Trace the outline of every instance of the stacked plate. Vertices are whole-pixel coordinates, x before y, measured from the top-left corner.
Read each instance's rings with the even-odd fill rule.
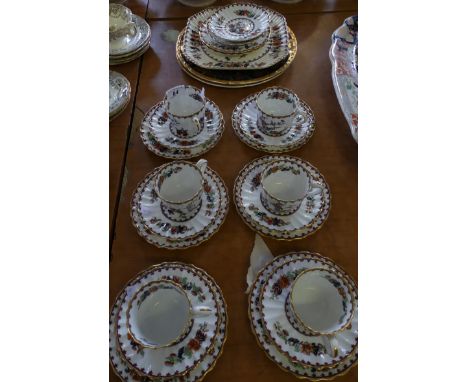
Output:
[[[168,90],[165,99],[154,106],[147,112],[143,119],[140,130],[140,135],[143,142],[148,149],[157,155],[172,159],[186,159],[200,156],[214,147],[220,139],[224,130],[224,121],[222,113],[216,104],[204,95],[204,91],[188,85],[181,85]],[[187,122],[187,117],[181,114],[189,110],[196,110],[196,106],[200,108],[201,117],[198,125],[198,121]],[[176,102],[180,103],[180,111],[169,111],[168,97],[172,97]],[[195,132],[188,131],[187,127],[189,123],[194,127],[200,127]]]
[[[109,119],[111,120],[118,116],[126,107],[130,101],[131,91],[131,87],[129,82],[126,77],[119,73],[114,71],[109,71]]]
[[[321,173],[313,166],[305,160],[295,157],[284,155],[277,156],[266,156],[253,160],[243,168],[236,179],[234,186],[234,201],[238,212],[246,224],[253,230],[259,234],[280,240],[291,240],[303,238],[316,232],[324,223],[328,217],[331,206],[331,196],[329,187]]]
[[[236,79],[245,78],[254,78],[258,74],[264,77],[268,72],[272,72],[287,61],[290,53],[289,46],[289,34],[286,19],[280,14],[268,8],[249,3],[231,4],[223,7],[206,9],[189,18],[182,38],[181,47],[183,59],[189,63],[200,72],[208,76],[219,77],[219,71],[237,71]],[[241,72],[252,72],[244,76]]]
[[[315,129],[315,120],[314,113],[306,103],[298,98],[291,90],[279,87],[271,87],[260,92],[249,96],[237,104],[232,114],[232,126],[237,136],[247,145],[257,150],[272,153],[278,153],[292,151],[304,145],[311,137]],[[268,102],[271,100],[276,103],[273,112],[281,114],[283,108],[288,108],[295,102],[296,108],[285,113],[295,114],[290,123],[284,116],[284,114],[277,117],[281,126],[276,125],[271,129],[267,129],[262,123],[263,113],[261,109],[262,105],[261,98],[265,93],[269,96]],[[274,132],[281,129],[280,133]],[[269,118],[267,114],[264,119]]]
[[[131,10],[123,5],[111,3],[109,6],[109,65],[116,65],[129,62],[141,56],[149,48],[151,35],[150,27],[144,19],[136,15],[132,14]]]
[[[346,19],[342,25],[332,34],[332,43],[329,54],[332,64],[332,79],[339,103],[349,125],[353,138],[358,142],[358,16],[353,16]]]
[[[344,373],[357,363],[358,353],[358,297],[356,285],[346,272],[331,260],[316,253],[304,252],[293,252],[275,258],[260,271],[250,291],[248,309],[252,330],[260,346],[271,360],[284,370],[300,378],[307,378],[312,380],[333,378]]]
[[[141,272],[129,282],[116,298],[110,314],[110,361],[115,373],[125,382],[148,381],[199,381],[213,368],[222,351],[226,337],[227,327],[227,315],[226,306],[221,290],[211,276],[195,266],[176,262],[170,262],[151,267]]]
[[[225,219],[228,211],[229,201],[227,189],[221,177],[213,170],[208,167],[206,161],[202,159],[195,164],[183,161],[174,161],[157,168],[147,175],[138,185],[133,195],[131,205],[131,216],[133,224],[139,233],[147,242],[161,248],[174,249],[182,249],[195,246],[207,240],[218,231]]]

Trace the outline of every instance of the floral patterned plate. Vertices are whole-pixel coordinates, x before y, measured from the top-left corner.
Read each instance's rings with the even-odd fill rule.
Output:
[[[124,110],[130,100],[131,90],[130,82],[128,81],[126,77],[119,73],[114,71],[109,71],[109,115],[110,119],[114,118]]]
[[[144,117],[140,130],[140,135],[143,142],[148,149],[157,155],[168,158],[175,159],[187,159],[202,155],[208,151],[216,145],[220,139],[224,131],[224,120],[222,114],[219,109],[211,100],[207,99],[205,115],[205,129],[198,135],[190,139],[182,139],[170,133],[168,117],[164,110],[161,102],[151,108]]]
[[[210,33],[207,27],[206,23],[199,23],[199,36],[203,44],[216,51],[226,54],[241,54],[249,52],[258,49],[265,44],[269,36],[270,31],[269,29],[262,34],[257,38],[253,40],[238,44],[227,43],[223,41],[218,39]]]
[[[264,69],[272,66],[287,58],[289,54],[289,36],[285,17],[271,10],[267,10],[271,15],[270,29],[271,31],[266,43],[258,49],[244,54],[225,54],[211,49],[202,42],[199,35],[199,25],[204,22],[214,13],[214,9],[207,9],[189,17],[182,45],[182,54],[189,62],[201,68],[209,69],[228,70],[249,70]]]
[[[339,375],[345,374],[349,369],[357,363],[358,354],[356,349],[346,358],[332,367],[306,367],[299,363],[294,362],[277,349],[264,327],[261,315],[261,309],[260,294],[263,286],[275,268],[288,261],[298,259],[311,259],[315,260],[318,266],[323,268],[341,272],[351,285],[355,285],[353,281],[345,273],[340,267],[331,260],[318,254],[304,251],[305,252],[293,252],[276,257],[259,272],[255,281],[251,288],[248,300],[248,313],[252,331],[260,347],[265,351],[266,355],[282,369],[294,375],[299,378],[305,378],[316,381],[322,379],[331,379]],[[306,345],[303,350],[313,352],[312,348]]]
[[[307,119],[301,124],[294,125],[285,135],[275,137],[267,135],[258,129],[257,124],[257,120],[258,110],[255,101],[256,93],[247,97],[237,104],[233,112],[231,117],[233,129],[238,137],[247,145],[257,150],[272,153],[280,153],[294,150],[304,145],[310,138],[315,130],[315,118],[313,112],[305,102],[301,101],[298,109],[300,113],[307,115]]]
[[[173,263],[164,263],[143,271],[135,277],[137,278],[142,276],[156,267],[180,266],[191,268],[201,277],[207,280],[210,284],[210,288],[215,296],[218,309],[221,318],[220,325],[212,352],[208,353],[197,366],[183,377],[184,382],[192,382],[197,381],[204,377],[215,365],[217,360],[221,354],[226,339],[227,331],[227,318],[226,305],[221,290],[212,277],[202,270],[192,265],[184,264],[175,262]],[[162,382],[163,378],[157,378],[153,379],[139,375],[127,362],[118,349],[116,334],[117,315],[124,297],[125,297],[125,288],[117,297],[111,310],[109,324],[109,343],[110,361],[114,371],[118,375],[122,381],[131,382]],[[164,379],[164,382],[180,382],[179,377],[174,378]]]
[[[136,52],[138,52],[149,43],[151,35],[151,31],[149,26],[147,22],[142,18],[136,15],[132,15],[132,21],[136,24],[137,32],[136,36],[129,41],[125,39],[121,39],[113,40],[109,42],[109,58],[116,60],[123,57],[132,55]]]
[[[153,232],[147,227],[138,211],[138,202],[141,198],[141,194],[145,189],[149,181],[155,177],[160,168],[157,168],[148,174],[138,185],[133,195],[131,205],[131,216],[132,222],[137,230],[138,234],[151,244],[161,248],[174,249],[184,249],[198,245],[207,240],[219,230],[225,219],[228,211],[229,199],[226,186],[218,174],[208,167],[207,167],[204,173],[207,179],[209,179],[209,184],[215,187],[221,201],[219,208],[212,223],[207,226],[204,230],[195,236],[183,239],[169,239],[161,236]]]
[[[204,185],[204,191],[202,195],[202,203],[199,211],[193,218],[181,223],[175,222],[167,217],[165,215],[161,208],[161,201],[154,189],[154,183],[158,173],[157,171],[153,176],[146,180],[137,202],[137,207],[140,218],[147,228],[153,233],[172,240],[186,239],[194,237],[206,230],[214,221],[217,213],[220,209],[221,201],[220,191],[213,177],[207,176]]]
[[[358,337],[356,310],[356,303],[354,297],[357,293],[340,273],[333,271],[340,283],[344,283],[353,294],[348,294],[344,292],[353,309],[348,316],[348,323],[343,330],[332,335],[310,336],[297,329],[297,321],[286,314],[286,301],[291,291],[291,286],[297,276],[305,270],[315,268],[321,268],[320,264],[315,259],[305,258],[301,259],[288,260],[277,267],[267,278],[260,294],[261,312],[264,327],[280,352],[284,353],[288,358],[305,366],[322,367],[330,367],[346,358],[357,346]]]
[[[270,17],[268,10],[264,7],[253,4],[241,3],[243,4],[231,4],[218,9],[207,21],[207,26],[210,32],[219,39],[230,42],[243,42],[250,41],[257,38],[267,30],[269,25]]]
[[[299,239],[313,233],[318,230],[328,217],[329,212],[331,205],[331,197],[329,188],[322,174],[314,167],[309,163],[299,158],[284,155],[280,156],[265,156],[254,160],[249,163],[242,169],[235,182],[234,191],[235,204],[238,212],[244,221],[250,228],[259,233],[276,239],[285,240]],[[296,161],[308,169],[315,180],[325,184],[325,188],[323,194],[319,192],[311,198],[306,198],[298,211],[291,215],[287,216],[279,216],[272,214],[264,208],[259,198],[260,190],[260,179],[261,173],[268,163],[285,158]]]
[[[358,33],[358,16],[353,16],[346,19],[342,25],[332,34],[332,43],[329,54],[332,65],[332,78],[336,94],[343,112],[350,127],[353,138],[358,142],[358,65],[357,61]]]
[[[209,281],[202,277],[191,268],[180,265],[169,265],[161,267],[156,267],[147,272],[125,288],[125,296],[121,304],[117,319],[117,341],[120,351],[127,361],[139,374],[149,377],[169,377],[181,375],[195,368],[198,364],[213,348],[215,338],[220,326],[220,318],[215,297]],[[193,323],[187,336],[177,343],[167,347],[155,349],[144,347],[134,341],[129,334],[127,327],[128,322],[126,313],[130,302],[136,292],[145,285],[158,280],[169,280],[177,284],[186,291],[192,304],[201,304],[211,311],[199,316],[192,316]]]

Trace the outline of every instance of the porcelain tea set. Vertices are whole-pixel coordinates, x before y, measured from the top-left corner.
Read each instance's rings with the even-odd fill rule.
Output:
[[[170,262],[151,267],[141,272],[127,283],[116,299],[111,309],[109,326],[110,346],[110,361],[115,372],[124,381],[130,382],[145,381],[199,381],[213,368],[221,353],[226,338],[227,318],[226,305],[220,288],[206,272],[192,265],[175,262]]]
[[[119,73],[114,71],[109,70],[109,119],[111,120],[115,118],[122,113],[127,106],[130,100],[131,96],[131,88],[130,83],[126,77]]]
[[[109,64],[112,65],[122,64],[133,60],[141,56],[149,48],[151,35],[150,27],[144,19],[132,13],[130,9],[120,4],[110,3],[109,6]]]

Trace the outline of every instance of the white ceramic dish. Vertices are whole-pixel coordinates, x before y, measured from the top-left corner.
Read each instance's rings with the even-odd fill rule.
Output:
[[[358,37],[358,16],[353,16],[346,19],[342,25],[332,34],[332,43],[329,54],[332,65],[332,79],[339,103],[349,125],[353,138],[358,142],[358,65],[357,61]]]
[[[289,54],[289,36],[285,17],[274,11],[269,10],[271,17],[270,25],[271,31],[268,39],[266,43],[258,49],[244,54],[227,55],[216,51],[204,45],[200,39],[199,32],[199,25],[204,22],[214,13],[214,9],[207,9],[192,16],[188,19],[187,26],[182,45],[182,53],[186,60],[199,67],[207,69],[230,70],[251,70],[268,68],[287,58]]]
[[[131,94],[131,87],[130,83],[125,76],[117,72],[113,71],[109,71],[109,118],[114,118],[124,110],[130,100]]]
[[[132,20],[135,24],[136,30],[136,34],[133,38],[129,40],[125,38],[110,41],[109,46],[109,60],[116,60],[127,59],[130,57],[136,58],[135,53],[140,55],[144,53],[143,49],[149,46],[151,31],[147,22],[142,18],[136,15],[132,15]]]

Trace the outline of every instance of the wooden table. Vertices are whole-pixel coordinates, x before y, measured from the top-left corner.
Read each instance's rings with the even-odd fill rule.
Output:
[[[207,375],[206,381],[273,381],[277,382],[297,380],[294,376],[284,372],[269,360],[257,344],[251,331],[247,315],[246,276],[255,233],[246,226],[238,215],[232,202],[232,189],[235,178],[240,170],[247,162],[267,154],[258,152],[242,143],[233,132],[230,121],[233,108],[243,98],[267,86],[280,85],[294,90],[315,112],[317,127],[313,137],[305,146],[288,154],[303,158],[318,168],[325,177],[331,188],[332,204],[330,216],[320,231],[305,239],[289,242],[264,239],[275,256],[293,250],[312,250],[334,259],[357,281],[357,146],[352,137],[345,119],[338,104],[331,79],[331,67],[328,55],[332,32],[348,17],[357,13],[357,1],[322,1],[308,0],[289,6],[265,0],[256,3],[268,5],[284,14],[298,41],[298,53],[291,67],[281,76],[265,85],[241,89],[224,89],[202,84],[188,76],[180,69],[176,61],[174,36],[185,26],[186,18],[195,13],[198,9],[185,7],[173,0],[129,0],[126,4],[136,13],[146,17],[152,29],[151,48],[139,60],[110,68],[122,73],[130,80],[132,88],[132,100],[123,114],[110,123],[110,304],[126,282],[140,270],[157,263],[176,260],[191,263],[206,270],[219,284],[227,301],[229,318],[228,337],[222,355],[213,371]],[[139,126],[144,113],[153,105],[160,101],[167,89],[180,84],[191,84],[198,87],[205,86],[207,95],[220,107],[226,122],[226,129],[220,142],[203,157],[208,160],[210,166],[221,175],[229,189],[231,201],[227,218],[219,232],[201,246],[181,251],[170,251],[153,247],[138,235],[131,223],[129,212],[130,198],[138,182],[155,167],[169,161],[155,155],[146,149],[139,136]],[[357,381],[357,366],[336,381]],[[120,379],[110,370],[110,381],[116,381]],[[235,2],[222,0],[214,5]]]

